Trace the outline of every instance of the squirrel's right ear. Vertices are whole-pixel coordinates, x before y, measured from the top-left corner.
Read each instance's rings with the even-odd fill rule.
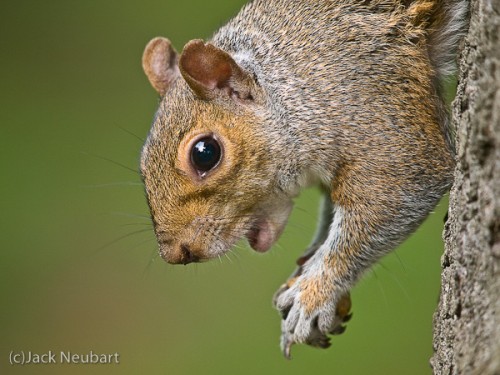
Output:
[[[255,83],[252,77],[240,67],[228,53],[221,49],[209,43],[206,43],[202,40],[192,40],[185,45],[179,61],[179,66],[181,74],[195,94],[200,98],[206,100],[211,100],[220,95],[227,96],[241,100],[250,100],[254,99],[253,91]]]
[[[178,55],[168,39],[161,37],[156,37],[147,44],[142,57],[142,65],[145,73],[153,87],[162,97],[169,87],[180,75],[178,64]]]

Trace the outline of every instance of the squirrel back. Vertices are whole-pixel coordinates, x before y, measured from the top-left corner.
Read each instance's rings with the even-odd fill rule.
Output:
[[[449,153],[454,154],[447,109],[442,94],[442,81],[453,69],[457,42],[465,25],[464,18],[467,1],[391,0],[358,1],[354,0],[320,1],[296,0],[255,0],[244,7],[240,13],[213,36],[211,43],[229,53],[237,63],[251,74],[266,93],[268,112],[264,114],[269,120],[265,132],[272,135],[272,139],[286,139],[280,147],[290,142],[295,143],[298,152],[309,155],[321,165],[338,165],[349,153],[356,137],[358,144],[372,135],[371,123],[384,124],[378,133],[385,135],[404,125],[403,133],[411,132],[411,128],[438,126]],[[310,134],[316,134],[321,140],[337,143],[340,154],[321,154],[321,148],[311,149]],[[319,173],[329,179],[332,174],[324,170]],[[441,153],[444,146],[438,144],[436,152]],[[290,164],[283,170],[299,168]],[[432,137],[427,137],[426,142],[432,142]]]

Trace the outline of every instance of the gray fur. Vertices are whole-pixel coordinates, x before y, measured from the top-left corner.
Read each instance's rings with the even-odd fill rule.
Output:
[[[183,137],[197,122],[196,116],[221,112],[230,114],[235,121],[222,126],[235,129],[241,120],[252,139],[241,140],[250,144],[254,138],[264,141],[265,148],[251,153],[258,161],[256,169],[244,168],[250,161],[240,159],[241,174],[238,181],[256,196],[241,202],[235,186],[227,186],[212,194],[215,203],[204,208],[213,218],[240,204],[242,210],[275,210],[286,214],[290,200],[305,186],[319,183],[331,200],[304,263],[275,295],[275,305],[284,315],[281,344],[288,357],[292,343],[305,343],[319,347],[328,347],[328,333],[340,333],[348,312],[339,310],[350,289],[368,267],[397,246],[417,228],[451,185],[454,159],[446,108],[438,81],[450,72],[458,38],[465,25],[464,14],[467,2],[462,0],[443,2],[433,1],[345,0],[318,1],[308,0],[255,0],[244,7],[239,14],[215,34],[211,43],[229,54],[244,71],[254,78],[254,85],[247,90],[255,95],[254,103],[235,102],[222,95],[207,102],[195,97],[186,83],[181,78],[167,91],[143,154],[142,167],[152,211],[158,227],[173,233],[168,223],[180,208],[182,189],[169,171],[175,164],[177,149]],[[205,224],[203,232],[224,233],[223,227]],[[231,241],[219,242],[217,249],[205,250],[205,255],[218,252]],[[199,217],[185,225],[201,221],[215,223],[219,220]],[[196,236],[210,238],[198,228]]]

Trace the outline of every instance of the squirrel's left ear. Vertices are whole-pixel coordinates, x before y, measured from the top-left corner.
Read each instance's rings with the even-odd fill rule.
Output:
[[[205,44],[203,40],[192,40],[186,44],[180,57],[179,63],[180,71],[182,75],[190,87],[198,97],[205,100],[209,100],[213,99],[219,95],[226,95],[232,98],[245,101],[254,99],[252,92],[255,86],[255,82],[251,76],[241,68],[227,52],[209,43]]]
[[[142,64],[144,71],[148,78],[151,84],[160,95],[163,96],[169,87],[180,75],[178,64],[178,55],[168,39],[161,37],[156,37],[147,44],[142,57]]]

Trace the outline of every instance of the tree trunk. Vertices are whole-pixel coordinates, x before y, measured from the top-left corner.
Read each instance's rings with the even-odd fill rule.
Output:
[[[457,165],[454,185],[450,194],[449,218],[445,227],[445,252],[442,258],[442,284],[439,305],[434,317],[434,355],[430,362],[435,374],[479,374],[483,375],[500,374],[500,0],[471,0],[470,28],[464,44],[459,71],[459,83],[453,107],[453,118],[457,131]]]

